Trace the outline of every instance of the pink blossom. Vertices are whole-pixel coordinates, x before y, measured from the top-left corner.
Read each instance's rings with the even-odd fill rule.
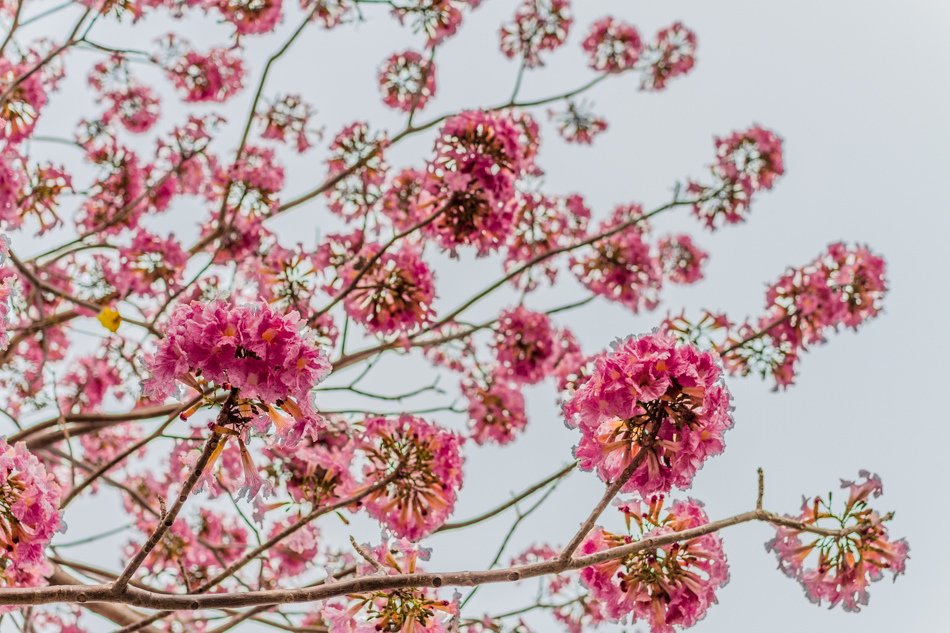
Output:
[[[593,113],[586,101],[569,100],[564,111],[548,110],[549,117],[555,124],[559,134],[566,142],[587,145],[591,144],[596,136],[608,129],[608,122],[603,118]]]
[[[693,206],[693,213],[705,222],[706,226],[712,230],[723,224],[734,224],[744,221],[755,193],[772,188],[777,178],[784,173],[784,165],[782,139],[774,133],[756,125],[745,130],[734,132],[727,137],[715,139],[716,161],[710,168],[714,183],[707,186],[690,180],[688,191],[698,197]]]
[[[205,53],[189,50],[169,65],[166,70],[171,80],[183,94],[183,99],[187,102],[225,102],[242,89],[245,72],[243,61],[233,50],[224,48],[215,48]]]
[[[533,312],[521,306],[501,312],[495,328],[494,348],[501,373],[518,384],[534,384],[544,379],[550,369],[556,346],[550,317],[543,313]]]
[[[293,578],[306,572],[313,564],[319,552],[320,532],[315,525],[309,523],[282,540],[274,547],[268,550],[267,564],[272,570],[275,575],[281,578]],[[295,523],[304,517],[291,517],[274,524],[268,533],[268,537],[274,537],[287,527]]]
[[[580,251],[570,259],[571,270],[582,284],[595,294],[620,303],[636,313],[643,308],[654,309],[659,303],[659,292],[662,286],[663,276],[662,266],[649,244],[645,242],[641,228],[635,224],[597,241],[584,251]],[[600,224],[599,233],[614,231],[622,224],[642,216],[642,209],[638,204],[617,207],[610,220]]]
[[[508,237],[505,261],[505,270],[510,271],[554,250],[572,245],[585,237],[590,212],[581,196],[574,194],[563,196],[551,196],[538,193],[524,193],[519,195],[511,232]],[[518,286],[531,290],[538,286],[537,272],[542,273],[552,284],[556,280],[559,268],[553,257],[516,276],[512,281]]]
[[[427,207],[427,214],[438,214],[426,228],[444,247],[453,251],[460,245],[475,245],[480,256],[501,246],[510,231],[513,211],[514,180],[529,164],[520,138],[523,132],[509,116],[481,111],[467,111],[446,120],[435,145],[436,158],[429,164],[424,196],[419,205]]]
[[[61,515],[59,508],[61,489],[53,476],[48,473],[40,461],[20,442],[12,446],[0,438],[0,545],[3,551],[0,585],[11,587],[27,587],[45,584],[45,577],[53,571],[43,552],[54,534],[61,527]]]
[[[382,187],[389,167],[384,158],[383,151],[387,144],[386,134],[373,134],[366,122],[355,122],[346,126],[334,138],[329,147],[329,157],[327,158],[328,178],[340,178],[327,192],[330,210],[347,220],[361,218],[367,210],[382,194]]]
[[[122,298],[132,294],[143,296],[156,296],[159,289],[167,293],[175,290],[188,259],[188,256],[174,237],[163,238],[143,230],[139,230],[134,233],[130,246],[118,248],[118,259],[113,266],[103,261],[103,272],[106,280]]]
[[[539,53],[555,50],[563,45],[567,38],[573,20],[569,0],[522,0],[517,9],[512,21],[503,25],[500,30],[500,48],[508,58],[521,57],[526,68],[532,68],[544,65]]]
[[[462,382],[462,391],[469,403],[468,413],[472,439],[480,445],[492,442],[501,445],[510,443],[523,431],[527,424],[524,396],[516,384],[505,377],[494,375],[483,378],[473,374]]]
[[[233,23],[239,35],[261,34],[273,31],[282,18],[281,11],[282,0],[216,0],[216,6],[226,20]]]
[[[365,423],[365,431],[356,443],[368,461],[363,470],[367,486],[385,479],[397,467],[399,473],[388,484],[364,497],[364,505],[368,513],[402,538],[417,540],[427,535],[443,524],[453,511],[457,493],[462,484],[462,457],[460,449],[463,440],[457,435],[434,424],[410,415],[403,415],[396,418],[370,417]]]
[[[282,483],[291,497],[298,503],[309,503],[314,507],[335,502],[343,497],[346,491],[356,488],[350,469],[354,459],[354,444],[346,433],[347,425],[328,423],[327,428],[315,438],[306,435],[296,446],[277,444],[265,448],[265,454],[268,459],[268,474],[275,484]]]
[[[320,136],[320,130],[310,128],[310,122],[316,111],[298,95],[288,94],[274,101],[265,112],[258,113],[257,117],[264,123],[265,128],[261,134],[261,138],[283,142],[293,139],[296,150],[301,153],[313,146],[311,136]]]
[[[427,46],[433,47],[455,34],[463,20],[462,9],[467,5],[475,8],[482,0],[409,0],[394,7],[393,12],[402,23],[409,22],[414,30],[423,32],[427,39]]]
[[[635,27],[608,16],[593,23],[586,37],[582,43],[583,50],[587,53],[589,66],[596,71],[610,73],[617,73],[633,68],[640,56],[642,49],[642,45],[640,35]]]
[[[16,86],[0,105],[0,140],[15,144],[31,136],[41,111],[47,102],[47,90],[44,85],[42,73],[34,72],[25,77],[31,70],[34,64],[27,62],[15,64],[3,57],[0,61],[0,85],[7,87],[18,81]]]
[[[728,581],[728,566],[720,537],[713,533],[700,537],[638,552],[616,560],[583,569],[580,578],[602,604],[609,618],[619,619],[632,615],[633,619],[648,621],[653,633],[672,633],[676,627],[686,628],[694,625],[704,617],[709,607],[716,602],[716,591]],[[660,514],[664,498],[660,496],[651,498],[648,502],[634,501],[621,505],[621,510],[637,528],[635,535],[616,535],[598,527],[589,534],[578,550],[583,556],[635,541],[693,528],[710,523],[699,501],[675,501],[662,518]]]
[[[678,284],[693,284],[703,279],[703,266],[708,257],[708,253],[696,246],[689,235],[680,234],[663,237],[658,243],[658,257],[666,277],[670,282]]]
[[[423,109],[429,100],[436,94],[436,72],[434,63],[419,53],[411,50],[401,52],[392,54],[381,66],[378,72],[378,81],[385,105],[407,113]]]
[[[642,53],[641,60],[644,66],[641,87],[645,90],[659,91],[665,89],[669,80],[686,74],[692,70],[696,60],[697,37],[695,33],[678,21],[658,32],[654,40],[646,46]]]
[[[434,275],[415,248],[407,246],[396,252],[383,252],[373,264],[368,264],[381,250],[381,246],[373,244],[364,247],[360,266],[350,265],[343,269],[342,280],[347,287],[360,276],[353,291],[346,296],[344,304],[347,313],[356,321],[366,326],[367,330],[377,334],[406,333],[428,323],[434,315],[432,304],[435,297]]]
[[[390,220],[397,231],[404,232],[418,225],[429,215],[424,208],[420,207],[420,196],[423,191],[424,172],[411,168],[407,168],[396,173],[389,185],[386,186],[381,199],[381,211]]]
[[[313,345],[299,329],[299,313],[278,314],[267,305],[237,306],[220,301],[206,303],[196,302],[182,305],[173,313],[158,351],[149,361],[152,375],[146,384],[146,390],[153,398],[164,398],[172,390],[176,381],[197,386],[196,378],[237,389],[242,399],[259,404],[283,435],[298,439],[304,430],[312,430],[317,424],[309,396],[310,390],[328,374],[330,367],[324,351]],[[293,417],[294,423],[284,418],[274,407],[282,409]],[[258,419],[267,420],[258,413]]]
[[[880,497],[883,488],[879,477],[862,470],[857,481],[842,481],[842,488],[848,491],[848,498],[839,512],[832,508],[832,495],[803,499],[802,512],[793,519],[808,527],[853,530],[844,537],[823,536],[784,526],[776,527],[776,537],[766,544],[766,549],[775,552],[781,570],[801,583],[808,598],[819,605],[826,600],[831,608],[840,604],[845,611],[859,611],[869,600],[868,589],[871,583],[882,579],[886,570],[895,578],[904,573],[909,550],[906,539],[892,540],[885,524],[891,516],[881,516],[869,506],[870,497]]]
[[[695,474],[708,457],[721,453],[724,447],[723,434],[732,424],[729,392],[721,381],[722,373],[713,354],[687,345],[677,346],[669,336],[653,334],[618,342],[612,352],[598,357],[593,375],[577,390],[564,407],[569,426],[580,428],[581,437],[575,452],[583,470],[595,469],[604,482],[614,482],[635,458],[641,460],[622,490],[645,495],[689,486]]]

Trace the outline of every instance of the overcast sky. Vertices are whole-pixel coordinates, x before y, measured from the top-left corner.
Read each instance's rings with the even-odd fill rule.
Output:
[[[574,87],[589,79],[578,46],[591,21],[609,12],[636,24],[646,37],[678,18],[699,33],[699,60],[694,72],[659,95],[640,93],[634,77],[616,78],[598,85],[588,96],[611,125],[592,148],[566,145],[546,125],[540,160],[550,193],[581,192],[600,218],[616,203],[643,202],[648,208],[667,201],[675,181],[700,173],[712,156],[712,137],[757,122],[778,132],[785,138],[787,174],[772,191],[761,196],[747,224],[708,234],[684,212],[659,219],[658,228],[690,231],[712,255],[704,283],[665,293],[666,303],[656,313],[635,315],[601,301],[558,319],[577,333],[587,351],[599,349],[617,337],[651,330],[666,311],[720,309],[737,319],[762,310],[764,286],[789,265],[805,264],[835,239],[864,243],[887,258],[891,288],[884,314],[857,333],[843,332],[804,356],[796,386],[781,394],[757,379],[729,379],[737,411],[725,454],[708,462],[688,494],[703,500],[713,519],[749,509],[754,502],[756,466],[766,469],[766,507],[783,513],[796,511],[802,494],[823,493],[863,468],[879,472],[886,486],[880,509],[897,511],[891,532],[909,538],[912,556],[906,577],[873,585],[870,604],[860,615],[826,610],[808,603],[798,585],[776,570],[774,558],[762,549],[772,530],[762,525],[741,526],[723,533],[733,577],[697,631],[821,631],[852,632],[935,631],[944,622],[950,552],[944,533],[950,520],[946,496],[948,340],[944,327],[950,307],[945,281],[950,225],[943,192],[950,167],[949,78],[950,3],[939,0],[666,1],[576,0],[576,25],[567,47],[551,57],[547,69],[526,76],[522,94],[530,99]],[[382,111],[375,84],[375,67],[392,51],[421,46],[420,39],[377,8],[367,8],[368,23],[329,32],[313,28],[276,69],[266,92],[297,91],[313,102],[330,136],[351,119],[367,118],[377,127],[397,130],[402,119]],[[512,447],[470,450],[456,517],[473,515],[567,463],[577,433],[563,427],[550,383],[528,390],[530,422],[526,435]],[[514,12],[515,0],[488,0],[467,18],[462,32],[438,52],[438,96],[421,117],[508,98],[517,68],[497,51],[497,27]],[[591,474],[575,473],[512,538],[511,554],[533,542],[564,543],[600,495],[603,485]],[[483,568],[513,519],[509,513],[472,531],[429,539],[435,550],[431,569]],[[501,266],[492,259],[439,264],[440,306],[445,310],[487,283]],[[41,133],[68,135],[87,100],[81,72],[95,56],[79,51],[68,58],[73,71],[60,102],[43,115]],[[319,199],[272,224],[288,245],[335,229]],[[70,540],[124,522],[117,504],[106,496],[69,515]],[[473,601],[470,613],[506,611],[531,601],[533,584],[516,593],[505,587],[488,587]],[[288,194],[306,191],[322,177],[325,144],[288,167]],[[372,386],[392,393],[428,378],[396,360],[382,366]],[[163,30],[105,24],[93,31],[102,42],[139,44]],[[255,80],[264,59],[297,23],[296,2],[278,35],[249,40]],[[390,154],[395,165],[420,165],[431,149],[430,136],[410,139]],[[202,49],[224,42],[227,31],[196,20],[177,27]],[[577,283],[569,282],[532,300],[532,307],[547,308],[583,296]],[[247,90],[225,108],[235,124],[242,120],[251,97]],[[187,208],[162,220],[188,241]],[[472,312],[474,322],[513,299],[509,295]],[[62,39],[68,19],[49,20],[47,36]],[[376,529],[368,521],[352,528],[362,540],[373,539]],[[347,530],[328,521],[323,530],[343,542]],[[102,545],[94,556],[114,557],[118,539]],[[168,100],[163,124],[176,119],[176,103]],[[50,155],[71,161],[68,150],[50,149]],[[538,631],[557,630],[544,621]],[[18,250],[35,248],[25,239]]]

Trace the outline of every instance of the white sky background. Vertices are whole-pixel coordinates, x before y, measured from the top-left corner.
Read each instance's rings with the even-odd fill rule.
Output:
[[[880,509],[898,511],[891,530],[910,539],[912,556],[906,577],[874,585],[870,605],[860,615],[822,609],[808,603],[797,584],[782,575],[762,546],[772,533],[765,525],[740,526],[723,533],[733,577],[697,631],[933,631],[944,621],[950,551],[944,532],[950,516],[946,503],[946,362],[950,349],[943,325],[950,307],[945,290],[946,241],[950,231],[943,185],[950,166],[949,4],[938,0],[753,2],[575,0],[576,25],[567,47],[549,58],[548,68],[526,75],[522,97],[544,97],[579,85],[589,78],[578,44],[591,21],[609,12],[637,24],[645,38],[679,18],[699,34],[699,60],[694,72],[659,95],[640,93],[633,75],[608,80],[588,93],[611,127],[591,148],[567,145],[545,124],[540,161],[550,193],[580,192],[601,218],[616,204],[640,201],[649,209],[668,200],[674,182],[701,173],[712,157],[712,137],[758,122],[785,137],[787,175],[754,206],[750,222],[709,234],[682,209],[657,220],[657,230],[689,230],[712,255],[705,282],[692,287],[666,289],[665,303],[656,313],[635,315],[603,300],[557,319],[574,330],[590,352],[618,337],[651,330],[667,310],[723,309],[736,319],[762,310],[764,287],[787,266],[804,264],[835,239],[866,243],[888,259],[891,288],[885,314],[858,332],[832,335],[829,344],[805,354],[796,386],[782,394],[755,378],[729,378],[737,411],[725,454],[708,462],[689,494],[703,500],[712,519],[746,510],[754,503],[756,465],[766,468],[766,507],[783,513],[797,510],[801,495],[824,492],[863,467],[881,473],[886,488]],[[277,66],[264,95],[297,91],[316,106],[328,137],[357,117],[395,132],[404,121],[380,106],[374,70],[391,51],[422,47],[421,37],[398,25],[382,7],[366,7],[367,23],[327,32],[313,27]],[[528,389],[530,426],[519,442],[507,447],[470,448],[456,519],[472,516],[567,463],[577,433],[563,427],[550,383]],[[438,51],[438,96],[418,118],[508,99],[518,66],[497,51],[497,27],[514,12],[515,0],[488,0],[464,22],[462,32]],[[512,555],[532,542],[564,543],[604,489],[593,474],[577,473],[564,482],[545,506],[524,522],[508,550]],[[477,529],[433,538],[433,569],[484,568],[514,517],[506,513]],[[41,119],[40,134],[71,135],[78,116],[95,111],[84,86],[85,68],[99,56],[76,51],[66,59],[71,77]],[[138,47],[172,27],[204,49],[226,42],[227,29],[196,18],[184,24],[133,27],[103,21],[93,32],[94,40]],[[438,262],[442,313],[499,275],[499,260]],[[272,223],[287,245],[337,229],[320,199]],[[68,541],[125,522],[115,498],[104,496],[70,510]],[[369,387],[392,394],[429,381],[422,364],[395,358],[381,365]],[[288,165],[288,196],[308,190],[324,176],[325,141]],[[519,592],[504,586],[483,588],[467,613],[507,611],[532,601],[533,582]],[[278,34],[248,39],[254,84],[264,60],[300,19],[294,2]],[[431,149],[430,135],[407,140],[388,155],[393,165],[421,165]],[[224,107],[233,127],[216,150],[231,153],[251,99],[248,89]],[[528,305],[543,310],[584,296],[568,276],[556,291],[539,293]],[[191,241],[194,216],[182,206],[153,225]],[[70,555],[117,567],[119,538]],[[32,31],[61,41],[73,17],[62,14]],[[476,322],[512,300],[510,295],[483,304],[468,316]],[[181,118],[181,107],[174,98],[165,100],[161,130]],[[377,530],[367,521],[351,528],[360,540],[372,540]],[[342,544],[348,531],[328,520],[320,527]],[[35,148],[70,165],[73,149]],[[15,236],[14,249],[26,255],[37,247],[27,238]],[[538,631],[557,630],[543,620]]]

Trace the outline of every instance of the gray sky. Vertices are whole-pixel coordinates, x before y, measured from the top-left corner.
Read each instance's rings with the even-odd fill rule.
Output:
[[[885,487],[880,509],[898,511],[891,532],[909,538],[912,558],[905,577],[873,585],[870,604],[860,615],[822,609],[807,602],[797,584],[782,575],[762,546],[772,531],[763,525],[740,526],[723,533],[733,578],[696,631],[934,631],[943,620],[950,550],[943,536],[950,514],[942,497],[947,481],[943,450],[950,440],[943,404],[949,347],[941,326],[950,308],[941,275],[950,228],[942,187],[950,166],[950,93],[945,72],[950,58],[950,4],[941,1],[807,0],[791,3],[731,0],[662,2],[575,0],[576,25],[568,46],[550,58],[548,68],[526,76],[522,96],[543,96],[582,84],[588,77],[579,50],[579,38],[593,20],[609,12],[635,23],[646,37],[678,18],[699,33],[699,61],[693,73],[658,95],[639,93],[635,77],[607,80],[588,94],[612,126],[591,148],[565,145],[547,125],[540,159],[550,193],[582,192],[599,218],[615,204],[639,201],[650,207],[666,201],[676,180],[700,173],[712,156],[712,137],[757,122],[780,133],[785,139],[787,175],[756,203],[749,223],[709,234],[683,211],[657,221],[658,230],[688,230],[712,255],[704,283],[665,291],[666,302],[656,313],[636,315],[601,301],[559,319],[578,334],[587,351],[601,348],[614,338],[650,330],[667,310],[723,309],[736,319],[762,310],[764,287],[788,265],[804,264],[835,239],[865,243],[888,259],[891,288],[884,314],[857,333],[843,332],[804,356],[796,386],[782,394],[757,379],[729,379],[737,411],[725,454],[708,462],[688,494],[703,500],[713,519],[751,508],[756,465],[766,469],[766,506],[777,511],[796,511],[801,495],[825,492],[864,467],[881,474]],[[382,110],[375,85],[375,67],[392,51],[421,46],[420,39],[372,7],[368,23],[327,33],[315,28],[277,68],[265,94],[295,90],[314,103],[329,136],[354,118],[367,118],[378,127],[398,130],[402,119]],[[563,427],[550,383],[528,390],[530,421],[525,437],[511,447],[470,449],[457,517],[468,517],[549,473],[568,460],[577,433]],[[517,67],[497,52],[497,26],[514,11],[514,0],[486,0],[438,55],[439,93],[422,117],[508,98]],[[593,474],[575,473],[512,539],[511,554],[533,542],[564,543],[603,489]],[[433,569],[484,568],[513,517],[509,513],[474,530],[433,538]],[[488,282],[487,270],[500,271],[497,258],[439,263],[440,305],[444,311]],[[74,52],[65,98],[43,115],[41,133],[68,135],[87,100],[79,71],[95,56]],[[289,243],[336,229],[319,199],[272,224]],[[78,507],[69,517],[69,540],[124,522],[115,501],[106,496]],[[377,372],[374,387],[391,393],[427,380],[423,368],[391,360]],[[322,177],[324,144],[288,167],[288,194],[305,191]],[[515,592],[505,587],[485,588],[471,605],[493,613],[531,602],[534,586]],[[431,148],[431,136],[410,139],[389,155],[395,165],[421,164]],[[129,44],[163,31],[105,25],[95,31],[102,42]],[[224,41],[226,32],[196,20],[178,28],[203,49]],[[264,57],[296,23],[296,13],[277,35],[250,40],[255,81]],[[580,286],[568,280],[555,291],[539,293],[532,307],[547,308],[582,296]],[[251,97],[246,91],[226,106],[233,123],[241,122]],[[187,208],[161,219],[188,241]],[[470,316],[475,321],[512,300],[510,296],[487,302]],[[349,529],[366,541],[376,533],[369,521]],[[62,39],[67,21],[51,19],[48,36]],[[349,532],[327,521],[323,533],[341,539]],[[68,150],[50,149],[49,155],[71,160]],[[96,555],[116,556],[105,543]],[[166,114],[180,107],[168,100]]]

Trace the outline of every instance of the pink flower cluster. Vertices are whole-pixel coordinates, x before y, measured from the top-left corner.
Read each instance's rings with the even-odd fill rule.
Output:
[[[384,104],[391,108],[409,113],[418,110],[422,110],[430,99],[434,97],[436,90],[436,71],[434,63],[415,51],[407,50],[400,53],[394,53],[383,63],[378,72],[378,81]]]
[[[558,49],[565,43],[573,21],[569,0],[522,0],[517,9],[512,21],[503,25],[500,30],[500,50],[509,58],[521,57],[526,68],[533,68],[544,65],[539,54]]]
[[[458,491],[462,485],[462,438],[434,424],[410,415],[402,415],[395,418],[374,417],[365,421],[365,429],[356,446],[366,454],[367,462],[363,470],[366,487],[392,477],[391,481],[366,496],[363,503],[368,513],[402,538],[418,540],[440,527],[452,513]]]
[[[243,88],[243,81],[246,73],[243,61],[233,50],[225,48],[213,48],[205,54],[189,49],[179,58],[172,61],[166,69],[169,78],[183,94],[183,99],[187,102],[223,102],[228,100]]]
[[[481,0],[410,0],[394,5],[393,12],[402,23],[410,23],[415,31],[421,31],[427,39],[427,46],[433,47],[455,34],[460,26],[463,18],[462,8],[468,7],[475,8],[480,4]]]
[[[372,132],[367,123],[358,121],[345,126],[334,138],[330,144],[327,162],[328,169],[327,176],[332,179],[339,179],[325,192],[329,202],[330,210],[348,221],[363,217],[370,206],[381,196],[386,174],[389,168],[384,158],[383,151],[387,144],[386,135]]]
[[[474,375],[469,377],[462,382],[462,393],[469,401],[468,414],[472,440],[480,445],[492,442],[502,445],[512,442],[519,433],[523,431],[527,424],[524,396],[516,384],[507,378],[495,374],[484,378]]]
[[[560,136],[567,142],[585,145],[590,145],[596,136],[608,129],[608,122],[603,118],[591,112],[590,105],[585,101],[568,100],[565,110],[561,111],[549,110],[549,117],[554,123]]]
[[[634,68],[640,56],[643,47],[639,33],[635,27],[611,17],[607,16],[592,24],[586,37],[582,43],[582,47],[588,56],[588,65],[593,69],[599,72],[610,73],[618,73]]]
[[[163,238],[143,230],[139,230],[134,233],[130,245],[118,248],[118,258],[113,264],[105,258],[101,258],[105,280],[114,288],[120,297],[126,297],[133,294],[145,297],[157,296],[160,291],[170,293],[175,290],[187,262],[188,257],[177,240],[172,236]]]
[[[241,398],[254,404],[253,409],[267,413],[281,434],[297,440],[305,430],[314,430],[318,421],[310,401],[309,391],[329,373],[330,367],[324,351],[311,343],[300,329],[299,315],[295,312],[280,315],[267,305],[237,306],[222,301],[186,303],[175,310],[166,329],[166,336],[149,362],[152,375],[146,384],[146,391],[155,399],[169,395],[177,381],[201,391],[203,383],[212,382],[218,387],[228,386],[237,390]],[[274,407],[289,413],[295,421],[292,425]]]
[[[454,251],[458,246],[475,245],[480,256],[503,245],[511,229],[515,179],[531,165],[521,142],[522,130],[514,119],[502,113],[479,111],[466,111],[447,120],[443,125],[435,145],[436,158],[430,162],[424,195],[419,203],[427,209],[423,216],[439,213],[427,229],[447,249]]]
[[[457,600],[452,602],[439,598],[434,589],[423,588],[419,589],[400,589],[352,595],[343,598],[330,600],[322,608],[319,621],[310,622],[324,626],[329,633],[370,633],[380,631],[411,633],[447,633],[456,629],[452,621],[458,614]],[[360,564],[360,574],[380,573],[388,575],[422,573],[419,561],[429,560],[429,551],[411,542],[401,539],[382,543],[371,550],[363,548],[367,554],[376,565]]]
[[[299,95],[289,94],[276,99],[263,113],[258,113],[258,117],[263,123],[265,127],[261,134],[261,138],[283,142],[294,140],[294,146],[298,152],[302,153],[312,146],[311,136],[317,135],[320,130],[310,129],[310,122],[315,113],[313,107],[302,99]]]
[[[654,334],[620,341],[612,351],[597,358],[594,373],[574,394],[564,407],[569,426],[580,428],[581,436],[575,454],[584,470],[594,469],[604,482],[614,482],[636,458],[640,462],[621,490],[646,495],[689,486],[695,474],[708,457],[721,453],[724,447],[723,434],[732,424],[729,392],[721,381],[722,373],[713,354],[687,345],[678,346],[665,334]]]
[[[686,234],[664,236],[658,243],[658,257],[666,277],[672,283],[688,285],[700,281],[703,277],[703,266],[710,255],[695,245],[690,236]]]
[[[383,246],[372,244],[364,247],[358,260],[343,268],[341,278],[345,288],[355,281],[356,285],[343,302],[346,312],[356,321],[366,327],[368,331],[379,334],[390,334],[396,332],[408,333],[428,323],[435,314],[432,306],[435,296],[434,275],[416,248],[407,245],[395,253],[387,251],[379,254]],[[378,256],[374,263],[367,263]]]
[[[35,60],[15,64],[3,57],[0,61],[0,85],[4,86],[4,92],[18,79],[17,84],[0,105],[0,140],[13,144],[18,143],[31,136],[41,111],[48,101],[47,88],[44,84],[42,73],[34,72],[25,76],[31,69]]]
[[[641,59],[644,63],[643,75],[640,86],[646,90],[659,91],[665,89],[669,80],[686,74],[692,70],[696,60],[697,37],[695,33],[680,22],[676,22],[669,26],[660,30],[653,41],[643,51]]]
[[[243,35],[261,34],[273,31],[281,19],[282,0],[216,0],[215,5],[225,19],[234,25],[238,34]]]
[[[693,181],[689,182],[687,190],[698,197],[693,207],[694,214],[705,222],[707,228],[714,229],[719,225],[741,223],[747,215],[754,195],[759,191],[771,189],[778,177],[784,174],[783,142],[781,138],[770,130],[755,125],[747,129],[734,132],[724,138],[715,138],[716,161],[710,168],[714,183],[706,185]]]
[[[728,581],[728,567],[720,536],[708,534],[697,538],[645,550],[599,565],[582,569],[581,579],[611,618],[620,619],[628,616],[648,622],[653,633],[672,633],[676,628],[690,628],[704,617],[710,606],[716,603],[716,591]],[[587,555],[636,541],[698,527],[710,522],[700,502],[692,500],[674,502],[662,515],[663,496],[653,496],[647,502],[629,501],[620,505],[629,525],[636,525],[637,531],[633,536],[613,534],[597,526],[579,547],[580,555]]]
[[[552,196],[539,193],[521,193],[518,198],[511,231],[507,241],[504,267],[509,271],[557,249],[572,245],[584,238],[591,214],[582,197],[576,194],[564,196]],[[542,273],[552,284],[557,278],[559,267],[552,257],[511,280],[518,286],[532,291],[539,284],[538,273]]]
[[[549,317],[545,314],[528,310],[522,306],[502,311],[495,327],[495,337],[494,346],[500,374],[517,383],[524,384],[533,384],[542,381],[550,371],[556,347],[554,330]]]
[[[778,387],[788,387],[794,380],[800,355],[809,345],[824,342],[829,331],[844,327],[855,329],[863,323],[879,315],[887,289],[885,260],[862,246],[851,247],[839,242],[831,244],[825,252],[805,266],[789,269],[767,289],[765,314],[757,320],[734,328],[727,322],[729,336],[721,348],[724,361],[730,371],[744,375],[755,372],[773,376]]]
[[[636,204],[617,207],[610,218],[599,225],[599,232],[612,234],[591,244],[587,249],[578,251],[570,257],[571,270],[582,284],[595,294],[620,303],[636,313],[643,308],[652,310],[660,303],[659,294],[663,281],[663,267],[654,250],[645,239],[647,228],[645,221],[635,221],[643,215],[642,207]]]
[[[808,527],[851,530],[846,536],[825,536],[783,526],[777,527],[776,537],[766,544],[766,550],[775,552],[781,570],[801,583],[809,599],[819,604],[826,600],[831,608],[840,604],[845,611],[859,611],[861,606],[868,604],[870,583],[881,580],[886,570],[895,578],[904,572],[910,549],[905,539],[892,540],[885,524],[889,516],[882,517],[869,506],[870,499],[881,495],[883,488],[879,477],[862,470],[857,481],[842,481],[842,488],[849,492],[842,511],[834,511],[831,495],[804,499],[801,513],[793,519]]]
[[[61,515],[59,508],[61,489],[56,480],[22,442],[12,445],[0,438],[0,553],[0,586],[23,587],[45,584],[45,578],[52,570],[45,558],[45,548],[61,525]]]

